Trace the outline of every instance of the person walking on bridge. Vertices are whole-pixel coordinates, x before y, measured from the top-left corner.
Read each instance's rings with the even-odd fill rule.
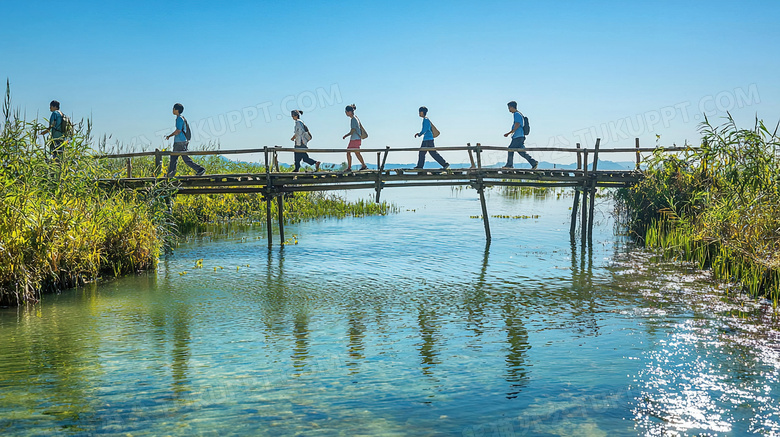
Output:
[[[173,105],[173,113],[176,117],[175,126],[175,131],[165,137],[166,140],[174,137],[173,152],[186,152],[188,149],[189,140],[191,136],[189,125],[182,115],[184,108],[180,102]],[[181,157],[185,164],[191,168],[196,172],[196,176],[201,176],[205,174],[205,168],[197,164],[187,155],[170,155],[167,177],[175,177],[179,157]]]
[[[352,166],[352,158],[351,153],[355,153],[355,155],[361,164],[361,168],[358,170],[366,170],[367,166],[359,150],[361,146],[363,136],[364,138],[362,125],[355,114],[356,107],[354,103],[345,107],[345,113],[351,120],[351,129],[349,133],[343,136],[345,140],[349,135],[350,139],[347,149],[347,166],[346,171],[350,171]]]
[[[507,104],[509,112],[513,114],[513,123],[512,128],[508,133],[504,134],[504,138],[511,135],[512,140],[510,144],[506,163],[504,168],[513,168],[514,149],[518,149],[517,153],[528,161],[531,166],[531,169],[536,169],[538,166],[538,161],[532,158],[528,153],[524,151],[525,134],[524,130],[526,126],[524,116],[517,109],[517,101],[511,101]]]
[[[294,134],[291,139],[294,143],[296,149],[307,149],[307,145],[312,137],[307,127],[300,118],[303,113],[301,110],[291,110],[291,116],[295,122]],[[299,172],[300,170],[301,161],[311,165],[315,165],[315,171],[319,171],[320,161],[316,161],[309,157],[307,152],[294,152],[294,168],[293,172]]]
[[[446,170],[450,165],[436,150],[427,150],[434,148],[434,138],[435,136],[433,131],[434,127],[429,119],[427,118],[428,108],[424,106],[419,108],[419,116],[423,119],[421,132],[415,134],[415,138],[422,136],[423,140],[421,144],[421,149],[418,155],[418,161],[415,169],[422,169],[424,166],[426,153],[428,153]]]

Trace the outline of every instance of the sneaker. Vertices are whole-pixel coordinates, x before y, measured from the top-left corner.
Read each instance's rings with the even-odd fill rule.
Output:
[[[503,169],[512,169],[515,167],[511,166],[506,166],[506,165],[501,168]]]
[[[536,170],[538,167],[539,162],[538,161],[534,161],[534,163],[533,163],[531,168],[532,170]]]
[[[368,169],[367,165],[363,164],[360,168],[359,170],[362,171],[362,170],[366,170]]]
[[[205,168],[201,168],[201,170],[199,170],[196,174],[196,176],[201,176],[205,175],[206,171]]]
[[[321,163],[320,161],[316,161],[315,164],[315,172],[318,172],[320,168]]]

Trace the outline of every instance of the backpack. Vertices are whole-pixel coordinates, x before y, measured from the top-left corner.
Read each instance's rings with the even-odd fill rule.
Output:
[[[186,119],[182,115],[181,118],[182,118],[184,123],[182,131],[187,141],[190,141],[191,137],[191,130],[189,125]]]
[[[302,136],[302,139],[307,143],[312,140],[312,136],[307,126],[301,120],[301,124],[303,125],[305,132]]]
[[[74,126],[70,118],[61,111],[56,111],[60,114],[61,120],[60,129],[54,129],[60,131],[63,135],[63,137],[69,138],[73,137],[74,133]]]
[[[361,140],[368,138],[368,134],[359,119],[357,119],[358,121],[361,132],[360,135]]]
[[[520,113],[523,118],[523,130],[524,136],[525,136],[529,135],[530,131],[530,127],[529,120],[524,114]]]

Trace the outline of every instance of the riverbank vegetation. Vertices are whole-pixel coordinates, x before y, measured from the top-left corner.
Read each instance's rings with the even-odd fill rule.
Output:
[[[43,145],[38,135],[45,127],[36,122],[27,122],[10,109],[10,95],[7,91],[4,106],[4,121],[0,138],[0,257],[0,304],[14,304],[37,301],[42,292],[59,290],[88,282],[104,274],[118,275],[155,267],[159,251],[162,231],[159,210],[154,199],[149,201],[125,192],[107,192],[99,189],[96,182],[102,171],[88,150],[89,125],[78,130],[58,161],[51,159],[48,147]]]
[[[771,130],[758,119],[752,129],[740,129],[730,116],[724,125],[714,126],[707,120],[700,127],[702,138],[701,146],[678,155],[656,153],[649,162],[645,178],[636,186],[618,191],[616,195],[624,218],[631,232],[648,246],[662,248],[668,255],[684,260],[696,262],[701,268],[710,268],[716,278],[741,284],[744,290],[757,297],[765,296],[777,306],[780,295],[780,165],[777,129]]]
[[[4,119],[0,139],[0,285],[0,306],[39,301],[42,293],[56,291],[93,281],[103,276],[116,276],[155,268],[160,254],[168,246],[175,245],[182,237],[210,226],[234,223],[264,223],[266,210],[261,194],[229,194],[186,196],[175,196],[176,180],[164,180],[144,191],[107,190],[98,186],[98,179],[116,176],[123,162],[95,158],[98,153],[92,149],[91,128],[89,121],[76,126],[74,137],[65,144],[64,152],[57,161],[53,159],[40,134],[46,127],[40,123],[25,121],[18,111],[12,111],[10,93],[7,87],[3,108]],[[289,197],[285,202],[284,218],[287,223],[318,218],[374,215],[392,212],[395,208],[387,203],[377,204],[367,201],[350,202],[336,195],[304,193]],[[234,162],[217,156],[197,158],[212,173],[262,173],[266,170],[258,164]],[[136,170],[152,174],[155,170],[153,160],[135,160]],[[180,165],[180,174],[190,170],[187,166]],[[99,142],[99,150],[105,148],[105,139]]]

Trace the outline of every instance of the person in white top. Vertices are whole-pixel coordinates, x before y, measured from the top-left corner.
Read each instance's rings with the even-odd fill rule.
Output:
[[[307,145],[311,137],[307,128],[300,118],[303,113],[301,110],[291,110],[291,116],[295,122],[294,136],[290,139],[294,142],[296,149],[307,149]],[[294,152],[294,158],[295,162],[293,172],[299,172],[300,170],[301,161],[311,165],[315,165],[315,171],[319,171],[320,161],[316,161],[309,157],[307,152]]]

